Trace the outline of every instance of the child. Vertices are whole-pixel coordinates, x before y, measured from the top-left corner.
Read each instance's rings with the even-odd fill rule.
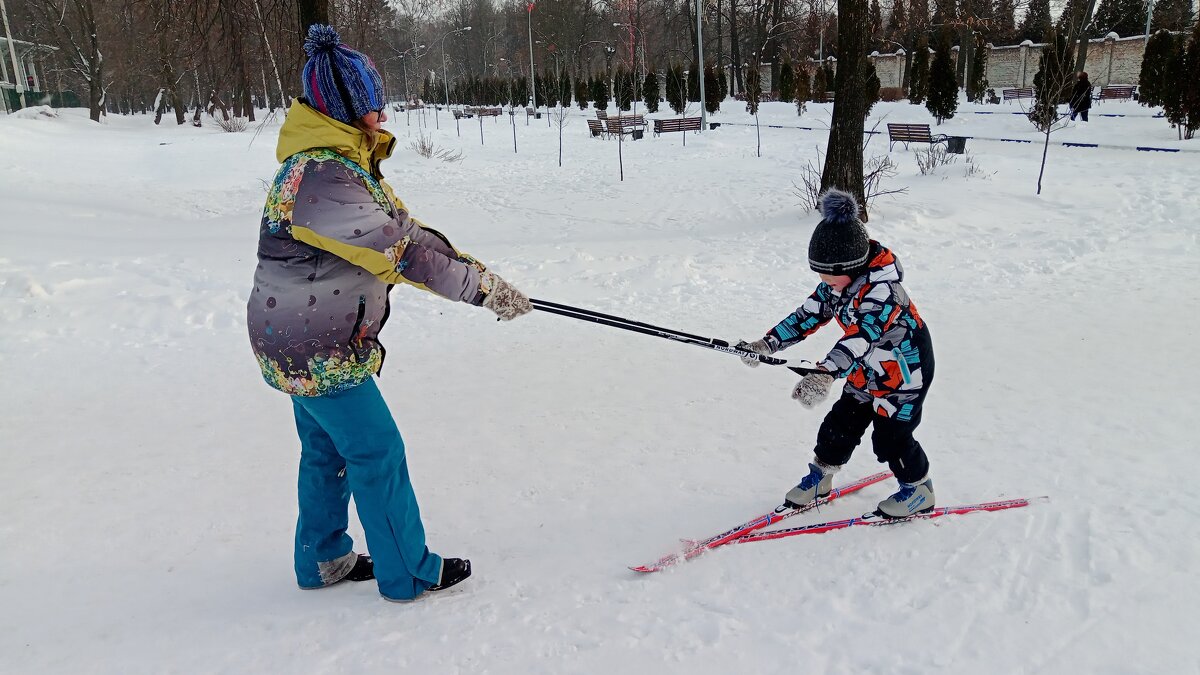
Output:
[[[809,475],[786,494],[785,503],[796,508],[831,493],[832,476],[846,463],[868,427],[873,424],[872,443],[878,461],[887,463],[900,483],[900,490],[878,504],[879,514],[893,519],[933,509],[935,500],[926,454],[912,435],[921,420],[922,405],[933,378],[934,358],[929,331],[902,285],[903,271],[895,254],[870,238],[858,217],[858,203],[852,195],[831,188],[821,198],[822,219],[812,235],[808,251],[810,268],[820,275],[822,282],[802,305],[760,340],[737,346],[766,356],[798,343],[834,318],[845,332],[819,366],[824,372],[806,375],[793,389],[792,397],[809,409],[825,399],[835,378],[847,377],[848,383],[820,427]],[[759,365],[752,357],[742,357],[749,366]]]

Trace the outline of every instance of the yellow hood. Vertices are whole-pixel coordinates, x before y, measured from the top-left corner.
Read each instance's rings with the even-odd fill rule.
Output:
[[[338,121],[322,114],[297,98],[292,104],[280,132],[276,152],[277,160],[282,162],[295,153],[311,149],[328,148],[357,163],[375,177],[380,178],[379,163],[391,155],[396,139],[388,132],[381,130],[377,133],[378,141],[372,148],[369,136],[358,128]]]

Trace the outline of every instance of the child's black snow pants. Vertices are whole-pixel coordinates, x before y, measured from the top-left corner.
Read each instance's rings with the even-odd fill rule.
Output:
[[[900,482],[913,483],[927,476],[929,468],[928,458],[920,444],[912,435],[921,420],[924,399],[932,382],[934,367],[932,349],[924,354],[922,365],[925,387],[915,402],[910,419],[903,421],[876,414],[871,403],[861,402],[848,392],[844,393],[826,416],[819,430],[814,454],[822,463],[839,466],[848,462],[854,450],[861,440],[868,426],[874,425],[872,436],[873,450],[879,462],[886,463]]]

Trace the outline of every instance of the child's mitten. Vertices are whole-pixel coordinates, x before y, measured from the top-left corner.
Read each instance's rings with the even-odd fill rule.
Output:
[[[827,396],[834,380],[832,375],[825,373],[811,373],[804,376],[800,382],[793,388],[792,398],[799,401],[804,407],[811,408],[824,400]]]
[[[775,351],[765,338],[749,343],[743,340],[739,341],[735,346],[736,348],[756,353],[762,355],[771,355]],[[761,362],[757,359],[748,355],[743,355],[739,357],[745,365],[752,367],[757,367]]]

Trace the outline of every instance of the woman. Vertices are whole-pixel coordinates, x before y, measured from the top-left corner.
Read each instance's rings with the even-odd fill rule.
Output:
[[[254,353],[267,383],[291,396],[302,448],[299,469],[299,513],[295,542],[295,570],[300,588],[320,588],[346,580],[376,579],[382,597],[400,602],[456,584],[471,575],[469,560],[439,557],[428,550],[416,499],[408,475],[402,438],[372,376],[379,373],[386,352],[377,338],[389,314],[388,294],[393,284],[409,284],[449,299],[484,306],[506,321],[531,311],[529,299],[472,257],[454,248],[444,236],[413,219],[382,178],[378,165],[392,153],[396,139],[379,126],[386,120],[382,79],[367,56],[344,46],[331,26],[311,26],[304,47],[309,57],[303,72],[304,98],[293,103],[280,133],[276,156],[282,164],[269,191],[260,229],[257,270],[248,305],[248,327]],[[372,556],[354,554],[347,528],[349,496],[353,495]]]
[[[1083,122],[1088,122],[1088,112],[1090,109],[1092,98],[1092,88],[1086,72],[1079,72],[1077,81],[1074,86],[1070,100],[1070,120],[1074,121],[1077,115],[1081,116]]]

